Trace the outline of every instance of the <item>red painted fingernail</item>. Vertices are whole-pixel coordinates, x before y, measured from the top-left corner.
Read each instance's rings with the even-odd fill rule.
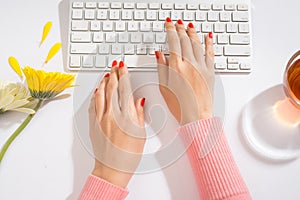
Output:
[[[145,101],[147,99],[143,98],[140,103],[142,107],[144,107]]]
[[[209,32],[209,38],[213,38],[213,33],[211,32]]]
[[[96,94],[98,90],[98,88],[96,88],[94,92],[94,94]]]
[[[172,21],[169,16],[168,18],[167,16],[166,21],[167,22],[172,22]]]
[[[118,63],[115,59],[112,63],[112,67],[118,66],[117,65]]]
[[[155,51],[155,55],[158,60],[159,58],[159,52],[157,51]]]
[[[182,25],[183,23],[181,19],[180,18],[177,22],[177,23]]]
[[[194,27],[193,23],[189,23],[188,26],[190,28],[194,28]]]
[[[119,68],[125,67],[124,66],[124,62],[122,61],[121,60],[119,64]]]
[[[103,77],[107,78],[111,75],[108,73]]]

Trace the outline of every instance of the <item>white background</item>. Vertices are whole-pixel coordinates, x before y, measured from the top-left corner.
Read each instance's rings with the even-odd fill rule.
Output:
[[[252,0],[253,17],[253,29],[254,71],[249,75],[226,75],[222,76],[226,97],[226,111],[225,131],[234,156],[254,200],[279,200],[283,199],[292,200],[300,199],[300,160],[284,163],[274,163],[261,159],[251,152],[240,138],[241,128],[240,119],[242,110],[248,101],[269,88],[282,82],[282,77],[286,62],[293,53],[300,48],[300,33],[299,18],[300,1],[290,0],[264,1]],[[40,110],[33,120],[11,146],[0,166],[0,200],[17,200],[21,199],[36,200],[49,200],[76,199],[81,188],[93,165],[93,160],[82,146],[73,129],[73,97],[66,99],[49,103]],[[59,0],[11,0],[1,1],[0,10],[0,80],[17,81],[19,77],[8,67],[7,58],[12,55],[16,56],[22,65],[40,66],[52,44],[62,40],[60,28],[67,29],[65,21],[68,10],[59,10]],[[176,163],[165,170],[166,174],[173,176],[173,178],[166,180],[163,173],[159,172],[145,175],[138,175],[133,178],[129,186],[130,194],[127,199],[197,199],[197,193],[187,159],[184,157]],[[26,116],[22,114],[8,113],[0,116],[0,146]],[[48,20],[53,21],[53,28],[44,45],[39,50],[38,46],[43,26]],[[46,70],[63,71],[62,53],[60,53],[46,66]],[[68,94],[73,92],[69,89]]]

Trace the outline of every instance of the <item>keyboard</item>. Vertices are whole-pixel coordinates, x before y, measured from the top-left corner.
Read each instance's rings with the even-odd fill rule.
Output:
[[[215,72],[248,73],[252,71],[252,48],[251,17],[250,0],[230,1],[220,1],[217,3],[201,3],[201,1],[195,1],[184,3],[169,2],[159,3],[137,0],[129,2],[100,1],[70,0],[69,40],[68,43],[68,70],[73,71],[105,71],[110,69],[113,60],[124,60],[130,71],[157,71],[156,67],[155,50],[161,50],[168,56],[169,52],[164,24],[167,17],[170,17],[174,23],[180,18],[187,27],[188,23],[192,22],[202,43],[209,32],[213,32],[213,36],[215,55]]]

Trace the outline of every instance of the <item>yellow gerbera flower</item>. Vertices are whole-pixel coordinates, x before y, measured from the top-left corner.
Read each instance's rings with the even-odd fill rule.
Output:
[[[29,92],[26,87],[21,84],[17,83],[6,83],[0,82],[0,114],[10,110],[13,111],[17,111],[32,114],[36,112],[32,109],[28,108],[30,102],[31,96]]]
[[[27,66],[27,67],[23,68],[23,72],[26,78],[27,84],[32,97],[36,98],[41,100],[50,99],[54,97],[63,91],[67,88],[73,87],[73,83],[75,79],[75,76],[68,74],[63,74],[59,72],[46,72],[42,70],[37,70]]]

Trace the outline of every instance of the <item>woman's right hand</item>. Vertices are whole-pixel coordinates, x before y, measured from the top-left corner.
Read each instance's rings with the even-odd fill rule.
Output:
[[[205,43],[205,56],[203,51],[201,42],[196,32],[192,23],[190,23],[186,30],[181,20],[177,21],[175,26],[168,17],[165,24],[170,55],[168,60],[162,52],[155,51],[158,65],[158,73],[161,93],[165,100],[170,110],[180,125],[199,120],[213,117],[213,94],[215,77],[214,76],[214,55],[212,33],[210,33],[206,36]]]

